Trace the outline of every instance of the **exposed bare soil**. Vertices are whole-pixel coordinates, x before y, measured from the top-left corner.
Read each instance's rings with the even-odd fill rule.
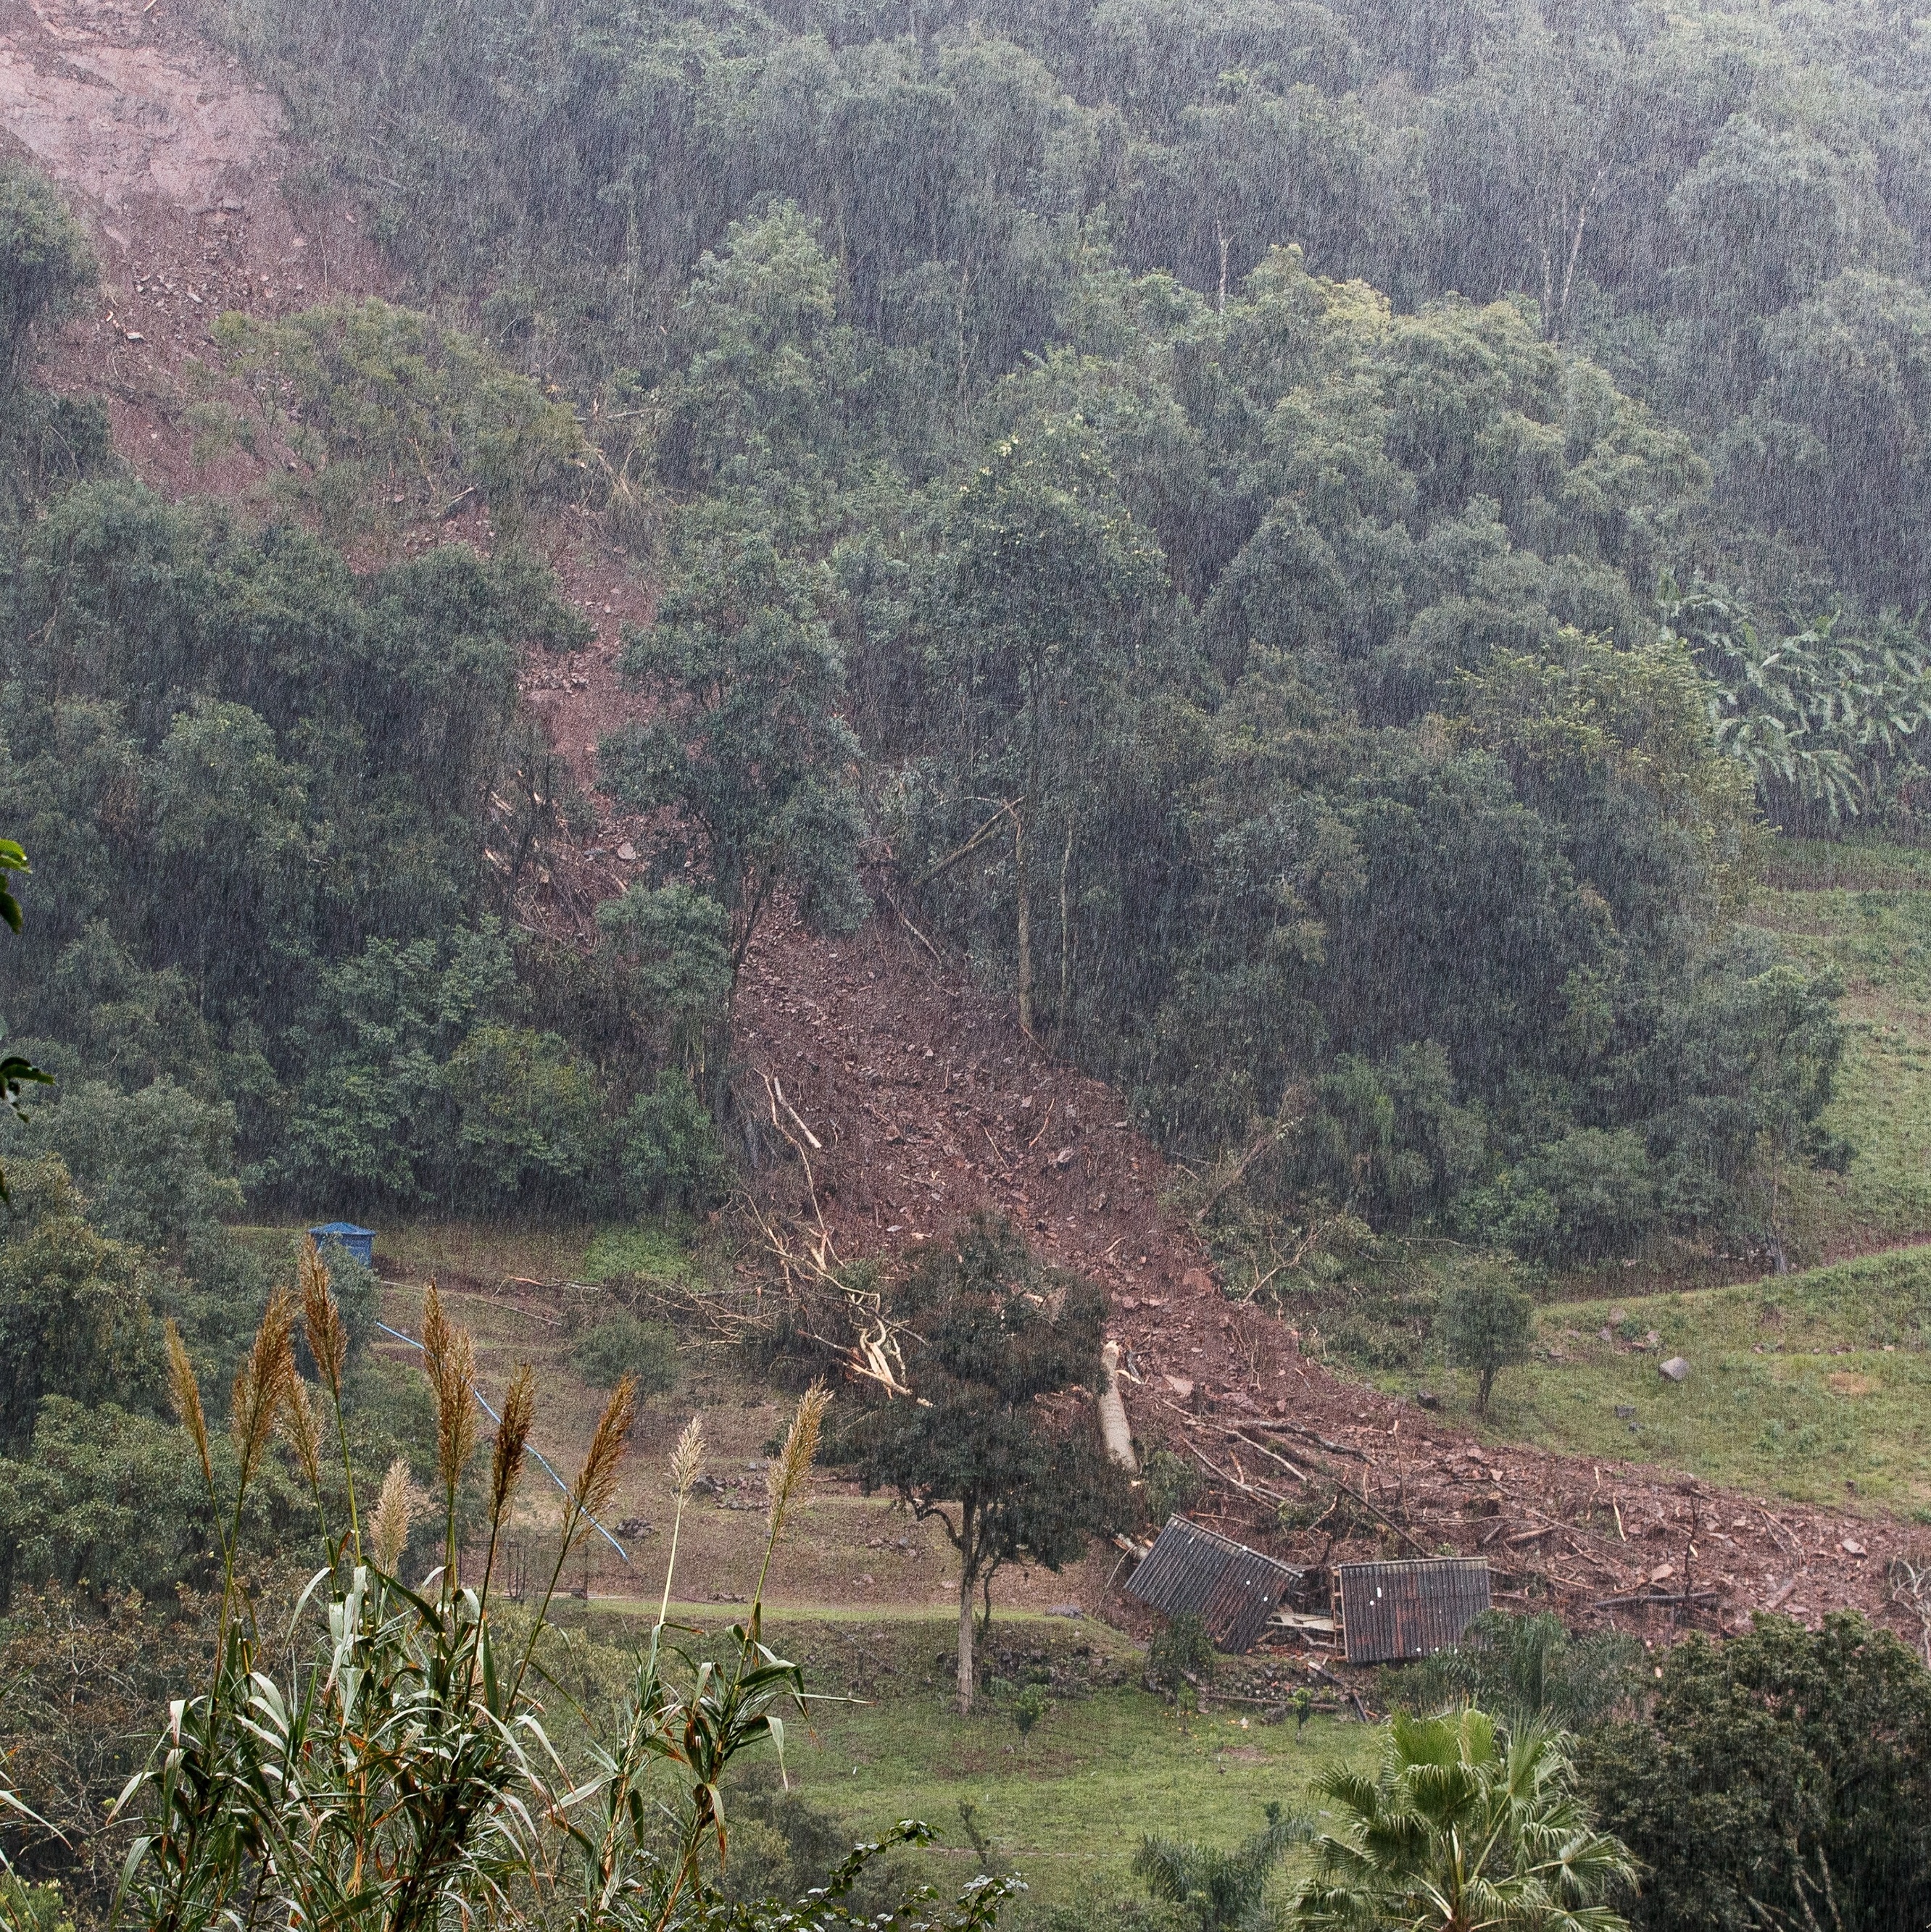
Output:
[[[1926,1532],[1887,1519],[1755,1500],[1644,1465],[1586,1462],[1512,1447],[1491,1448],[1414,1403],[1343,1380],[1302,1353],[1290,1324],[1227,1301],[1184,1215],[1162,1203],[1176,1177],[1158,1152],[1126,1125],[1112,1090],[1064,1067],[1020,1032],[1011,1008],[944,967],[888,915],[848,940],[825,942],[780,926],[755,947],[740,992],[740,1050],[754,1067],[773,1076],[824,1148],[812,1157],[819,1204],[844,1256],[899,1254],[981,1210],[1008,1215],[1048,1258],[1098,1277],[1113,1292],[1115,1331],[1134,1376],[1123,1388],[1137,1437],[1188,1456],[1210,1478],[1203,1519],[1290,1562],[1317,1567],[1371,1556],[1485,1555],[1503,1601],[1550,1603],[1579,1624],[1614,1623],[1660,1639],[1684,1628],[1743,1628],[1752,1610],[1773,1606],[1812,1622],[1834,1608],[1857,1607],[1917,1640],[1920,1626],[1892,1600],[1885,1568],[1893,1555],[1925,1550]],[[1307,1527],[1278,1527],[1281,1504]]]
[[[1483,1447],[1413,1404],[1353,1386],[1302,1356],[1291,1327],[1227,1304],[1184,1217],[1162,1204],[1173,1175],[1158,1152],[1125,1125],[1117,1095],[1064,1066],[1020,1031],[1011,1010],[885,914],[849,940],[819,941],[781,922],[764,934],[746,965],[737,1048],[755,1075],[770,1075],[821,1145],[814,1160],[818,1202],[842,1254],[900,1256],[981,1209],[1008,1215],[1050,1259],[1091,1273],[1109,1286],[1131,1376],[1126,1400],[1143,1444],[1167,1443],[1215,1472],[1203,1515],[1296,1563],[1329,1563],[1353,1556],[1481,1550],[1510,1596],[1554,1602],[1580,1621],[1612,1619],[1659,1637],[1688,1626],[1738,1628],[1752,1610],[1774,1606],[1808,1620],[1847,1605],[1919,1635],[1887,1592],[1886,1561],[1923,1534],[1884,1519],[1749,1500],[1647,1468]],[[197,32],[179,0],[0,0],[0,133],[65,186],[96,236],[105,272],[100,304],[67,331],[48,380],[106,400],[119,447],[140,474],[166,491],[252,495],[282,454],[271,448],[196,461],[188,380],[224,309],[279,315],[329,297],[383,292],[385,269],[348,208],[319,207],[287,191],[296,170],[279,104]],[[635,704],[615,670],[622,626],[648,620],[650,593],[594,518],[571,518],[547,546],[597,636],[584,652],[530,664],[524,693],[581,786],[592,784],[595,741]],[[637,875],[642,832],[601,802],[596,831],[545,860],[526,916],[558,936],[584,932],[596,904]],[[895,1553],[861,1594],[883,1598]],[[1308,1527],[1277,1527],[1284,1500]],[[459,533],[488,541],[479,519]]]

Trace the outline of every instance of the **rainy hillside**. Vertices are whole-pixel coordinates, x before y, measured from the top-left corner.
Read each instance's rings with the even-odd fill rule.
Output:
[[[706,1932],[889,1922],[965,1932],[1233,1932],[1504,1923],[1905,1932],[1931,1908],[1931,38],[1894,5],[1536,0],[0,0],[0,1928],[33,1932],[278,1924]],[[1531,1769],[1539,1796],[1466,1872],[1430,1766],[1453,1761],[1470,1817]],[[1377,1652],[1347,1592],[1377,1564],[1422,1594],[1427,1634]],[[1169,1519],[1251,1592],[1163,1598]]]

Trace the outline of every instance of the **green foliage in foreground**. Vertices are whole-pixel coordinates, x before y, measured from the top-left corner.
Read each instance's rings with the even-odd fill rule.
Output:
[[[120,1803],[146,1820],[126,1861],[118,1909],[156,1932],[179,1932],[258,1910],[301,1923],[366,1918],[398,1932],[428,1932],[453,1912],[482,1926],[600,1928],[851,1924],[843,1899],[879,1846],[860,1846],[797,1910],[730,1904],[713,1880],[728,1851],[722,1781],[734,1760],[761,1744],[783,1750],[782,1704],[804,1708],[802,1672],[761,1640],[761,1600],[729,1634],[726,1663],[677,1668],[659,1616],[612,1732],[586,1742],[578,1766],[566,1766],[548,1741],[533,1663],[565,1560],[610,1497],[632,1418],[632,1385],[619,1383],[567,1498],[554,1564],[532,1613],[505,1631],[491,1613],[497,1544],[520,1478],[534,1406],[534,1378],[520,1370],[505,1398],[488,1474],[487,1553],[467,1582],[458,1573],[458,1500],[478,1438],[472,1342],[445,1318],[432,1290],[424,1322],[425,1368],[437,1406],[442,1562],[422,1594],[398,1580],[410,1507],[407,1466],[394,1466],[373,1510],[350,1492],[332,1529],[322,1467],[349,1454],[341,1406],[347,1334],[312,1247],[302,1263],[302,1329],[320,1379],[314,1396],[295,1368],[293,1310],[284,1296],[272,1301],[233,1394],[232,1478],[218,1480],[197,1380],[176,1334],[169,1333],[172,1390],[215,1523],[224,1568],[215,1654],[201,1689],[182,1700]],[[286,1432],[323,1523],[324,1629],[312,1638],[298,1605],[286,1655],[275,1650],[287,1606],[257,1603],[239,1567],[236,1527],[278,1427]],[[765,1568],[808,1474],[827,1398],[821,1387],[803,1398],[774,1479]],[[910,1899],[889,1922],[966,1931],[991,1926],[1014,1882],[980,1879],[950,1910],[926,1914]],[[701,1429],[692,1423],[672,1468],[680,1522],[702,1457]],[[903,1822],[887,1841],[923,1843],[926,1828]]]
[[[1232,1851],[1150,1834],[1143,1839],[1134,1862],[1134,1871],[1155,1899],[1179,1908],[1198,1932],[1262,1932],[1275,1922],[1266,1895],[1273,1870],[1289,1847],[1312,1835],[1305,1821],[1289,1817],[1278,1803],[1268,1805],[1265,1828]]]
[[[1314,1840],[1317,1871],[1292,1910],[1296,1932],[1342,1932],[1364,1926],[1413,1928],[1418,1932],[1460,1932],[1467,1926],[1538,1926],[1552,1932],[1608,1932],[1621,1924],[1610,1903],[1635,1880],[1637,1864],[1614,1836],[1596,1830],[1577,1792],[1568,1738],[1535,1722],[1503,1735],[1490,1716],[1473,1707],[1435,1719],[1393,1717],[1375,1774],[1336,1772],[1323,1778],[1317,1789],[1333,1808],[1333,1821]]]
[[[1474,1620],[1460,1640],[1401,1672],[1398,1694],[1419,1712],[1455,1701],[1479,1706],[1518,1732],[1537,1724],[1571,1732],[1587,1732],[1636,1696],[1639,1688],[1636,1672],[1646,1654],[1640,1641],[1613,1630],[1573,1637],[1554,1612],[1520,1616],[1491,1611]]]
[[[12,1932],[75,1932],[72,1920],[67,1916],[58,1884],[33,1885],[5,1872],[0,1872],[0,1922]]]
[[[1276,1922],[1267,1894],[1275,1868],[1290,1845],[1305,1841],[1312,1834],[1305,1820],[1289,1817],[1278,1804],[1269,1804],[1264,1828],[1231,1850],[1149,1834],[1143,1838],[1134,1862],[1134,1873],[1155,1900],[1177,1908],[1199,1932],[1262,1932]]]
[[[1750,1634],[1719,1644],[1694,1636],[1664,1658],[1647,1720],[1612,1726],[1593,1741],[1584,1756],[1587,1787],[1605,1826],[1623,1837],[1648,1870],[1631,1918],[1641,1932],[1718,1932],[1827,1923],[1845,1932],[1909,1932],[1931,1913],[1931,1671],[1893,1637],[1849,1613],[1836,1613],[1815,1633],[1785,1617],[1758,1617]]]

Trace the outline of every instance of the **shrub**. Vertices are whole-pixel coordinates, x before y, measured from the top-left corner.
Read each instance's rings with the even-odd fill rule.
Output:
[[[440,1073],[443,1088],[454,1106],[462,1179],[469,1188],[500,1198],[563,1188],[584,1180],[593,1168],[599,1130],[599,1096],[593,1076],[557,1034],[494,1026],[478,1028],[454,1052]]]
[[[689,1279],[692,1257],[677,1235],[665,1228],[647,1226],[605,1231],[591,1241],[578,1272],[581,1281],[600,1285],[621,1277],[682,1282]]]
[[[1402,1671],[1399,1683],[1405,1700],[1417,1709],[1438,1708],[1444,1702],[1467,1702],[1492,1712],[1515,1731],[1539,1720],[1566,1730],[1579,1730],[1599,1723],[1632,1696],[1644,1652],[1637,1639],[1612,1631],[1573,1637],[1554,1612],[1522,1617],[1491,1611],[1474,1620],[1460,1642]]]
[[[651,1088],[635,1099],[622,1128],[621,1168],[633,1198],[638,1206],[656,1212],[673,1208],[694,1210],[710,1204],[719,1197],[729,1168],[713,1118],[687,1076],[673,1070],[659,1072]]]
[[[1445,1294],[1443,1307],[1444,1337],[1451,1364],[1475,1370],[1479,1381],[1475,1406],[1478,1413],[1485,1412],[1497,1374],[1503,1368],[1527,1360],[1533,1333],[1533,1304],[1505,1268],[1489,1265]]]
[[[63,1903],[60,1887],[56,1883],[32,1884],[5,1872],[0,1872],[0,1922],[14,1932],[74,1932],[74,1924]]]
[[[81,228],[62,206],[56,193],[34,170],[9,157],[0,160],[0,394],[9,388],[19,374],[32,334],[57,322],[93,286],[96,268]]]
[[[1203,1479],[1197,1467],[1173,1452],[1163,1449],[1153,1451],[1144,1466],[1143,1494],[1149,1520],[1155,1525],[1163,1525],[1173,1514],[1184,1513],[1191,1507],[1200,1492]]]
[[[613,1388],[628,1374],[640,1394],[664,1393],[676,1385],[678,1367],[677,1337],[667,1324],[644,1321],[626,1312],[608,1316],[584,1334],[572,1351],[572,1362],[585,1378],[597,1386]]]
[[[1182,1612],[1172,1617],[1154,1635],[1149,1646],[1146,1675],[1150,1684],[1172,1693],[1190,1677],[1210,1684],[1217,1665],[1217,1655],[1201,1618],[1193,1612]]]
[[[1538,1150],[1521,1167],[1509,1188],[1485,1190],[1479,1204],[1495,1216],[1493,1232],[1519,1254],[1551,1262],[1588,1262],[1629,1252],[1655,1225],[1659,1211],[1656,1187],[1643,1140],[1632,1131],[1608,1132],[1591,1128],[1572,1132]]]
[[[1037,1682],[1029,1684],[1022,1689],[1011,1705],[1011,1715],[1023,1741],[1029,1737],[1030,1732],[1044,1717],[1049,1706],[1045,1688]]]

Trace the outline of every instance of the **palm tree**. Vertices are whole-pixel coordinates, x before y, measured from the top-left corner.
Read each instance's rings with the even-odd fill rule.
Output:
[[[1645,1655],[1638,1640],[1617,1631],[1575,1636],[1552,1612],[1521,1617],[1492,1610],[1475,1619],[1458,1644],[1437,1652],[1404,1673],[1404,1702],[1437,1710],[1450,1703],[1473,1703],[1493,1713],[1512,1732],[1539,1720],[1546,1726],[1574,1732],[1598,1723],[1634,1693],[1636,1669]]]
[[[1312,1829],[1304,1820],[1286,1816],[1280,1804],[1268,1804],[1265,1828],[1233,1850],[1148,1834],[1134,1858],[1133,1870],[1155,1898],[1179,1906],[1203,1932],[1263,1932],[1278,1922],[1266,1899],[1267,1883],[1274,1866],[1290,1844],[1307,1842]]]
[[[1374,1777],[1336,1768],[1317,1780],[1314,1790],[1340,1812],[1339,1826],[1316,1838],[1317,1870],[1293,1910],[1295,1932],[1624,1932],[1625,1922],[1604,1900],[1614,1888],[1633,1881],[1636,1864],[1620,1840],[1597,1831],[1575,1794],[1567,1738],[1536,1721],[1521,1726],[1504,1742],[1494,1718],[1476,1708],[1424,1720],[1397,1714],[1391,1721],[1381,1763]]]

